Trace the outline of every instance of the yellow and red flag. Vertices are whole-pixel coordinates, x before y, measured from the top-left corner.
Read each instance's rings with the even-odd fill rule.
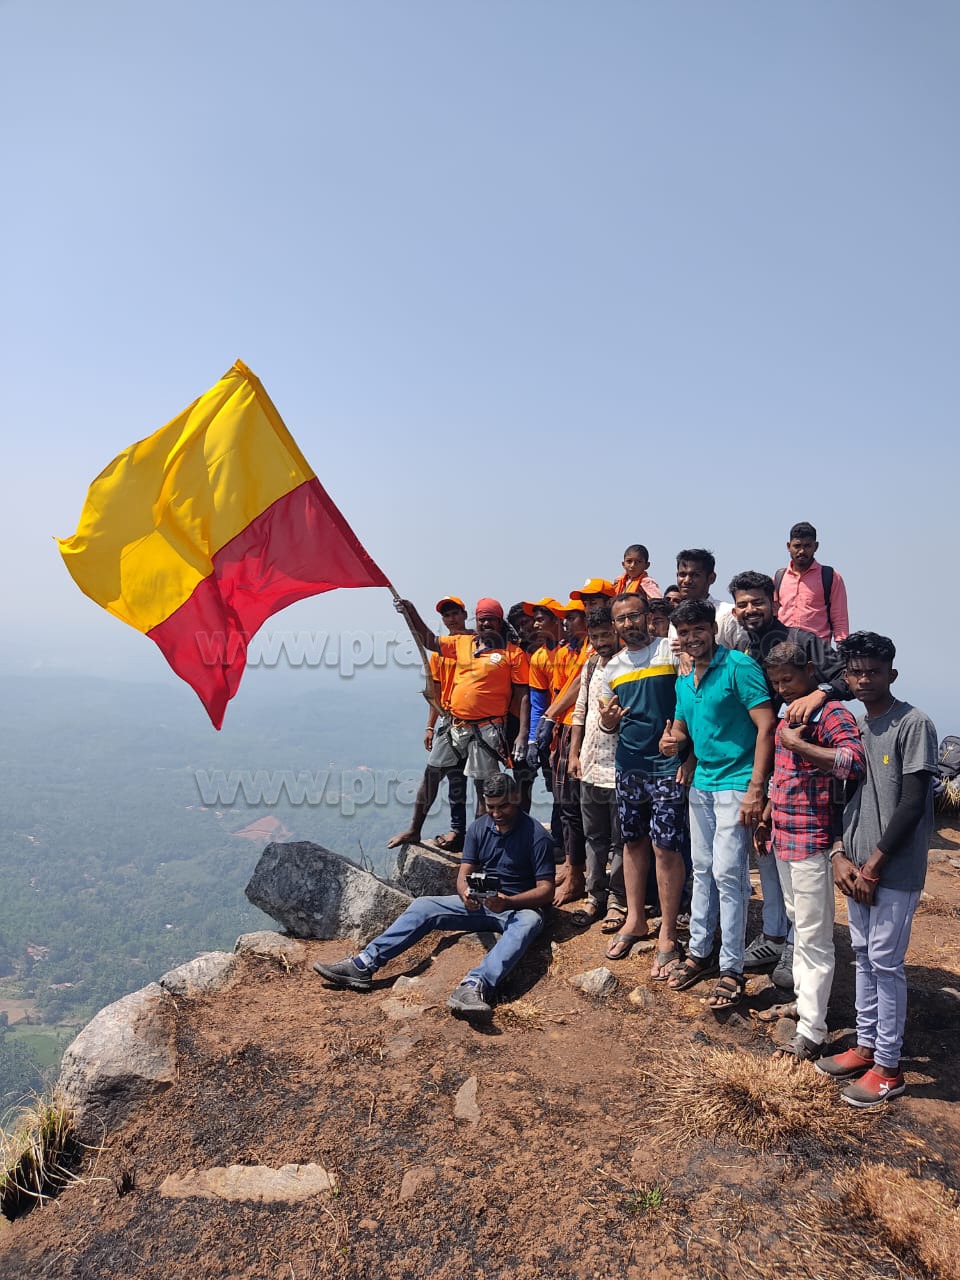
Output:
[[[174,671],[196,691],[217,730],[245,669],[247,644],[268,617],[297,600],[338,587],[390,586],[314,475],[257,377],[238,360],[224,377],[166,426],[120,453],[91,484],[75,536],[58,541],[67,568],[81,590],[109,612],[155,640]]]

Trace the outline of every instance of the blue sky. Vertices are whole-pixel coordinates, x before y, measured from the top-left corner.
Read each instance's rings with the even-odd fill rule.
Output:
[[[809,518],[821,529],[822,556],[847,577],[854,625],[889,632],[901,647],[901,691],[960,730],[960,694],[940,686],[936,659],[958,633],[957,445],[960,186],[956,158],[960,11],[954,3],[533,3],[235,3],[0,2],[0,97],[5,177],[2,336],[6,581],[1,667],[36,665],[168,679],[155,647],[81,597],[63,568],[51,536],[73,533],[88,482],[120,449],[165,423],[241,357],[259,374],[319,477],[395,584],[427,609],[444,592],[515,599],[567,592],[590,574],[614,575],[627,542],[646,541],[662,584],[680,546],[713,547],[722,585],[741,568],[777,568],[790,523]],[[295,607],[274,624],[295,629],[395,626],[386,592],[335,593]],[[187,687],[175,694],[185,715],[203,714]]]

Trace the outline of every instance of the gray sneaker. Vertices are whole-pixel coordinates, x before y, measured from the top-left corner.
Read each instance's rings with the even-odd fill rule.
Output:
[[[773,941],[761,933],[750,942],[745,949],[743,966],[746,971],[754,971],[772,967],[781,962],[785,944]]]
[[[372,986],[373,971],[359,968],[354,962],[352,957],[348,957],[342,961],[329,964],[317,962],[312,965],[315,972],[336,986],[361,991],[369,991]]]
[[[782,956],[771,974],[771,982],[782,990],[792,992],[794,988],[793,973],[794,943],[787,943],[783,945]]]
[[[484,998],[482,991],[477,986],[466,983],[460,983],[453,991],[447,1001],[447,1005],[458,1017],[485,1019],[492,1015],[492,1007]]]

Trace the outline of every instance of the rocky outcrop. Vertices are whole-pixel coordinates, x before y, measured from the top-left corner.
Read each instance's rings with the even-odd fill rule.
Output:
[[[306,955],[306,950],[302,943],[274,931],[262,930],[239,936],[235,945],[235,951],[239,954],[247,954],[274,959],[287,966],[303,961]]]
[[[264,851],[245,890],[248,899],[294,936],[321,939],[346,938],[365,942],[384,930],[409,904],[412,896],[386,883],[349,860],[309,841],[283,844],[270,844]]]
[[[460,863],[460,854],[454,855],[433,847],[413,844],[402,847],[391,878],[404,891],[413,896],[441,896],[455,893],[457,876]]]
[[[67,1048],[62,1061],[59,1089],[66,1103],[73,1109],[77,1129],[81,1137],[99,1139],[102,1133],[115,1127],[132,1109],[151,1096],[171,1086],[176,1078],[177,1062],[173,1000],[158,983],[152,983],[102,1009]]]
[[[159,985],[171,995],[192,997],[212,993],[230,986],[235,979],[238,960],[237,954],[225,952],[208,952],[167,972],[159,980]]]
[[[265,930],[239,938],[234,952],[208,952],[166,973],[156,982],[107,1006],[82,1030],[63,1055],[59,1087],[66,1103],[73,1109],[79,1136],[97,1141],[151,1095],[169,1087],[177,1078],[175,1019],[177,1001],[203,996],[230,987],[240,976],[243,953],[271,957],[287,966],[304,961],[305,949],[296,939]],[[267,846],[246,889],[249,900],[275,918],[289,932],[302,937],[368,939],[380,932],[404,910],[412,898],[351,862],[317,845],[304,842]],[[396,999],[386,1015],[403,1020],[414,1018],[427,1007]],[[281,1169],[284,1186],[295,1176]],[[205,1194],[198,1190],[171,1194]],[[293,1180],[302,1183],[302,1170]]]

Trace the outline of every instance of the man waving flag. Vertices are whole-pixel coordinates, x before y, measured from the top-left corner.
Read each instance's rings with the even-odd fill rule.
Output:
[[[243,675],[249,641],[268,617],[298,600],[339,587],[388,586],[390,582],[369,556],[318,481],[256,376],[238,360],[226,375],[170,423],[117,456],[91,484],[75,536],[58,541],[66,566],[80,589],[109,612],[154,639],[174,671],[196,691],[217,730]]]

